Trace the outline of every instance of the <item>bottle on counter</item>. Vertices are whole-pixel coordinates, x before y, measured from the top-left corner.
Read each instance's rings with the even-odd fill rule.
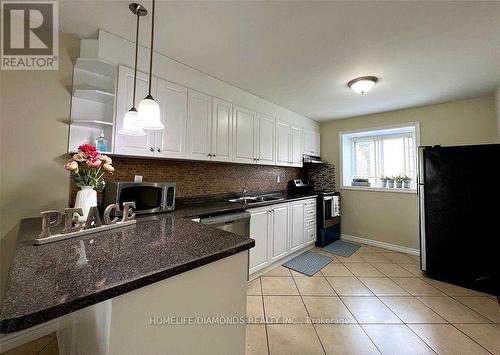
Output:
[[[102,152],[107,152],[108,150],[108,141],[105,137],[104,134],[104,130],[101,130],[101,134],[100,135],[96,140],[96,147],[97,151]]]

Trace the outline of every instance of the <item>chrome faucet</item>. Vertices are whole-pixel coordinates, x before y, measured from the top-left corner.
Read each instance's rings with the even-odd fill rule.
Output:
[[[246,197],[247,195],[247,190],[243,187],[241,194],[241,197]]]

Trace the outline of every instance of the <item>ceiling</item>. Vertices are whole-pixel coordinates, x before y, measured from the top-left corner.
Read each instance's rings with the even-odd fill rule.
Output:
[[[340,1],[324,2],[302,1],[208,1],[200,2],[157,1],[155,47],[158,52],[308,117],[319,121],[342,118],[489,94],[500,82],[500,1],[450,1],[394,1]],[[135,38],[135,19],[128,9],[128,1],[115,0],[111,1],[60,1],[60,25],[62,31],[83,38],[95,37],[98,27],[131,40]],[[372,91],[362,96],[348,89],[346,85],[349,80],[362,75],[375,75],[380,79]],[[140,42],[147,46],[149,41],[150,14],[141,23]],[[151,11],[151,0],[141,3]]]

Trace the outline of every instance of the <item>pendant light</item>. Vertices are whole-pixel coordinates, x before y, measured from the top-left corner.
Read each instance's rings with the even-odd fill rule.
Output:
[[[155,9],[155,0],[152,0],[152,17],[151,34],[150,57],[149,80],[149,92],[147,96],[140,102],[138,107],[139,119],[140,124],[143,129],[150,130],[161,130],[165,128],[161,121],[160,113],[160,109],[158,104],[151,95],[152,77],[153,56],[154,52],[153,46],[154,40],[154,31]]]
[[[137,17],[136,31],[135,48],[135,61],[134,70],[133,93],[133,97],[132,108],[124,115],[123,122],[123,126],[118,133],[123,135],[134,136],[143,136],[147,134],[139,124],[139,116],[137,111],[135,107],[136,85],[137,73],[138,47],[139,25],[139,18],[142,16],[146,16],[148,12],[143,6],[137,3],[129,3],[129,8]]]

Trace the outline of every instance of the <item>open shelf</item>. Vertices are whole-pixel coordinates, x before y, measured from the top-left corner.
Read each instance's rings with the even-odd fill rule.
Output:
[[[108,103],[113,102],[115,94],[96,89],[86,89],[88,88],[82,89],[79,88],[74,90],[73,96],[81,99],[93,101],[103,103]]]
[[[75,69],[83,70],[97,75],[109,77],[114,77],[117,67],[115,64],[100,59],[94,58],[78,58],[75,65]]]
[[[90,127],[112,126],[113,126],[113,123],[111,122],[99,120],[76,119],[75,119],[70,123],[77,126]]]

